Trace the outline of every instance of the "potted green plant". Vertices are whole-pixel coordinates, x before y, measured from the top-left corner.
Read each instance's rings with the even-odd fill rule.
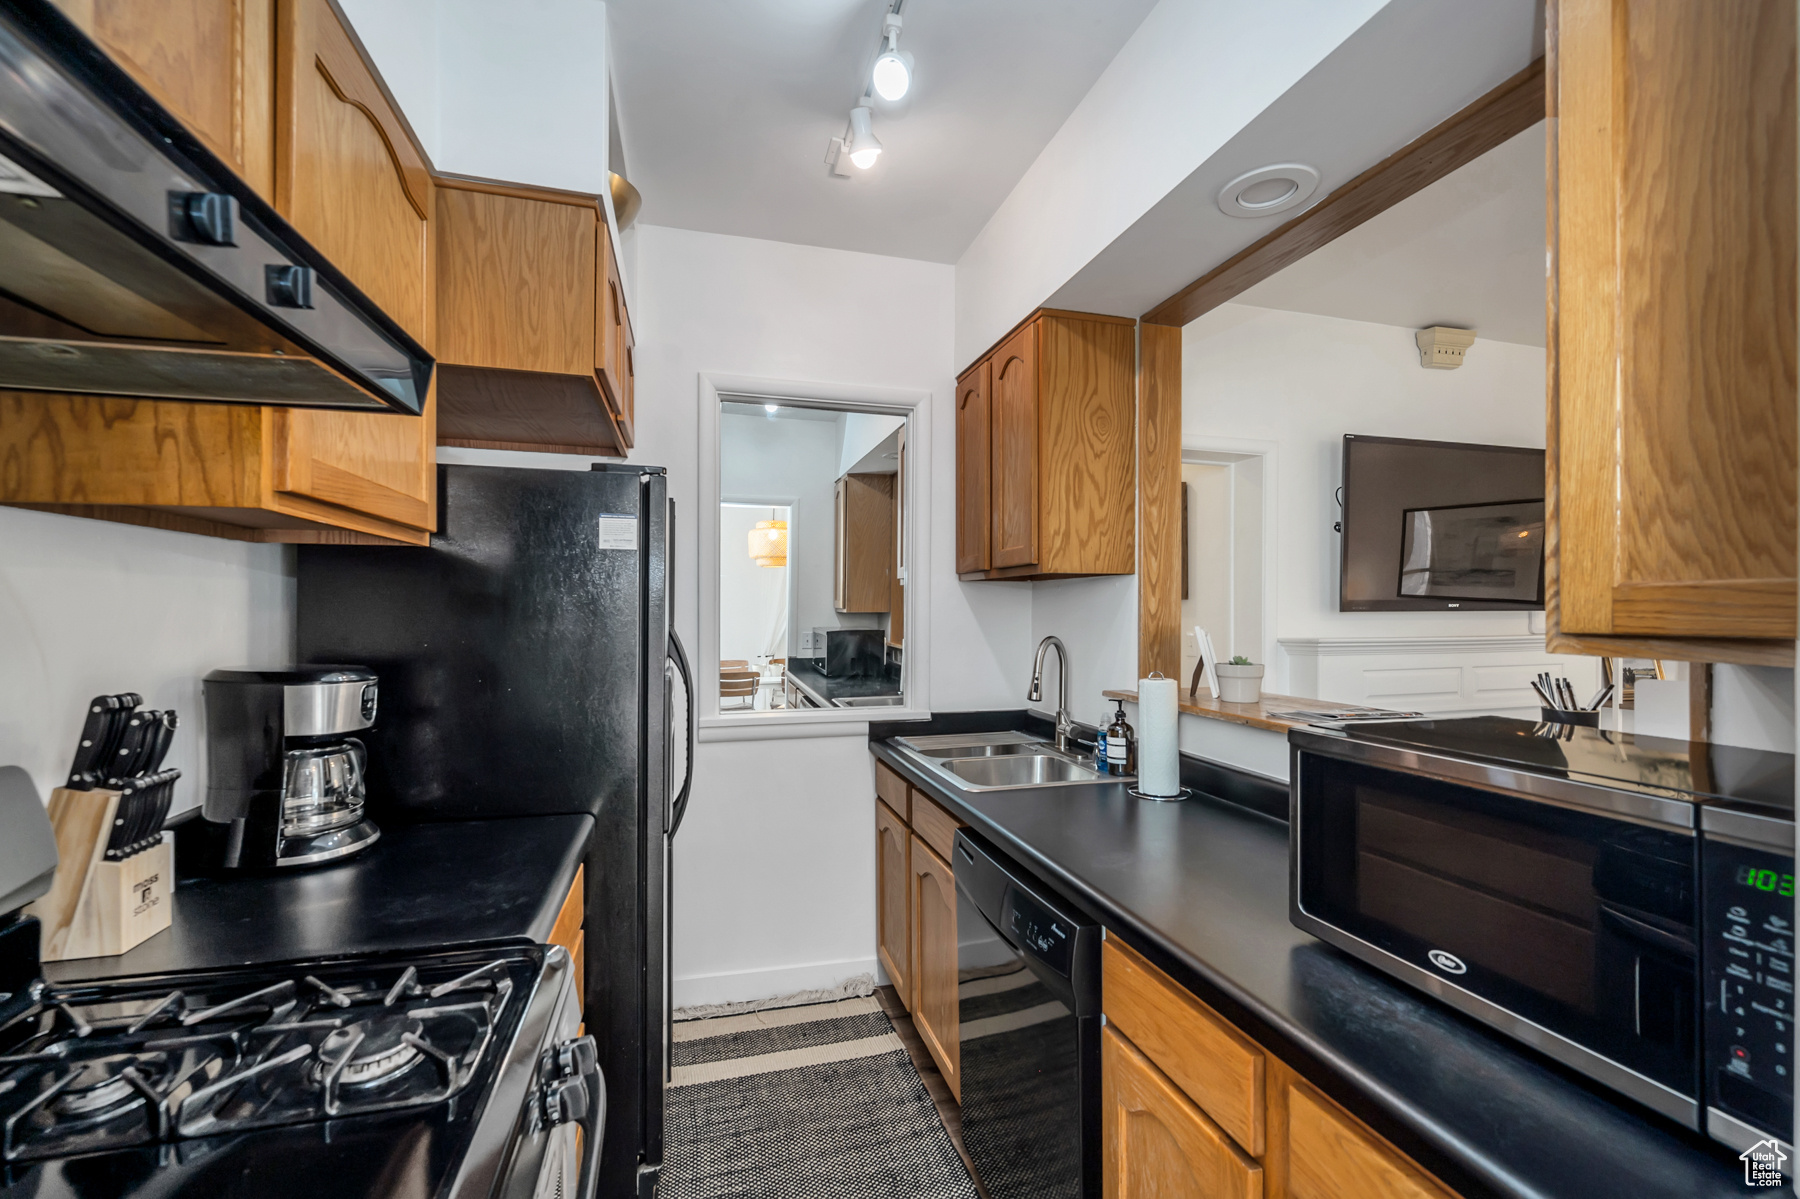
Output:
[[[1261,683],[1265,670],[1264,665],[1254,664],[1244,655],[1236,655],[1227,662],[1216,664],[1215,669],[1219,686],[1220,701],[1236,703],[1256,703],[1261,697]]]

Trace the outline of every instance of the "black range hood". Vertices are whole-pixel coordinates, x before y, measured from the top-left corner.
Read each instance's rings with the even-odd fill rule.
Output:
[[[46,0],[8,0],[0,6],[0,389],[421,413],[434,362],[425,351]]]

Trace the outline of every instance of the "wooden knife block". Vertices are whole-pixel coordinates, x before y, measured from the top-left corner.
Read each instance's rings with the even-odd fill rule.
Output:
[[[51,890],[27,909],[41,921],[41,959],[48,961],[120,955],[170,926],[174,877],[172,840],[168,837],[128,858],[109,862],[104,855],[121,792],[101,789],[82,791],[61,787],[53,791],[48,808],[60,859]]]

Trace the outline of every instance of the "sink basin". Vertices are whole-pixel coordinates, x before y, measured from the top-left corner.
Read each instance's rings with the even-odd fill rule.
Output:
[[[899,695],[880,695],[874,696],[838,698],[832,701],[835,706],[844,708],[891,707],[903,704],[903,697]]]
[[[972,791],[1059,786],[1131,780],[1105,777],[1076,755],[1060,753],[1043,737],[1018,732],[959,734],[898,738],[894,744],[922,768],[960,790]]]
[[[1060,757],[1041,754],[952,759],[945,763],[949,771],[971,788],[1021,787],[1096,781],[1102,778],[1097,772]]]

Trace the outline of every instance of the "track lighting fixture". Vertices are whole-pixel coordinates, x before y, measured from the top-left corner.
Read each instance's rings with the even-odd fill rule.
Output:
[[[846,149],[853,164],[864,170],[871,168],[882,152],[882,145],[872,132],[872,109],[865,104],[853,108],[850,117],[850,136],[846,143]]]
[[[902,20],[898,11],[891,11],[884,17],[883,28],[884,48],[875,63],[872,72],[872,86],[875,94],[886,102],[897,102],[905,97],[911,87],[913,59],[911,54],[898,48],[898,38]]]

